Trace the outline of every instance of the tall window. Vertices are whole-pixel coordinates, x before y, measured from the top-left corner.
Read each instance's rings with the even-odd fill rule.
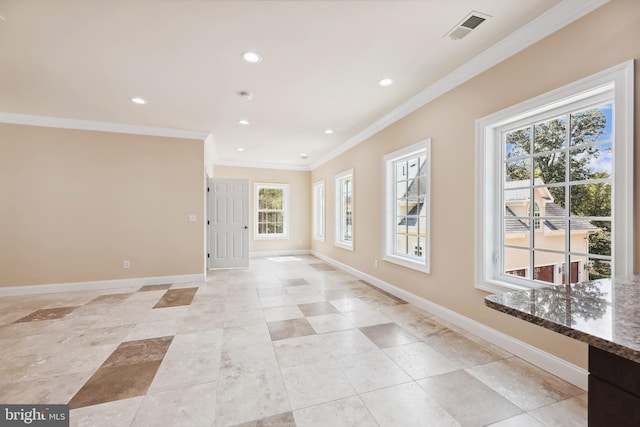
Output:
[[[614,274],[630,274],[632,267],[632,162],[632,134],[631,99],[632,65],[624,64],[612,69],[478,121],[478,161],[477,286],[491,290],[501,286],[512,288],[574,283],[581,281],[613,277]]]
[[[384,157],[385,170],[385,247],[384,260],[429,273],[429,244],[430,240],[429,219],[430,202],[429,197],[430,140],[426,140],[404,149],[391,153]]]
[[[254,239],[284,239],[288,238],[288,192],[289,188],[288,184],[278,184],[256,183],[254,192],[255,196],[254,205],[255,203]]]
[[[342,247],[346,249],[353,250],[354,244],[354,230],[353,226],[354,200],[354,178],[353,169],[349,170],[335,176],[336,191],[335,192],[336,196],[335,211],[336,215],[335,226],[335,245]]]
[[[313,191],[312,234],[314,240],[325,241],[325,185],[324,180],[313,184]]]

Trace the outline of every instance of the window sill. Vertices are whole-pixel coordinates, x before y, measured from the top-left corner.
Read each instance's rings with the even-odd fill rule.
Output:
[[[254,240],[286,240],[290,237],[287,235],[282,234],[279,234],[275,235],[256,235],[254,236]]]
[[[430,266],[425,262],[413,261],[413,260],[397,256],[387,254],[383,256],[383,260],[404,267],[418,271],[428,274],[430,273]]]
[[[355,251],[354,250],[353,244],[349,244],[340,242],[336,242],[335,241],[334,246],[351,251]]]

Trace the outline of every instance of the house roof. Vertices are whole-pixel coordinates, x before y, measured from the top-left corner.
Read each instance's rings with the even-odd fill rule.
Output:
[[[514,233],[525,233],[529,232],[529,226],[520,219],[516,217],[515,213],[507,206],[505,206],[505,233],[509,234]],[[599,229],[588,221],[576,217],[575,219],[570,219],[570,225],[571,231],[595,231]],[[551,218],[547,218],[543,220],[543,225],[552,231],[566,230],[566,226],[564,220]],[[565,215],[565,209],[552,202],[546,203],[546,217],[561,217]]]

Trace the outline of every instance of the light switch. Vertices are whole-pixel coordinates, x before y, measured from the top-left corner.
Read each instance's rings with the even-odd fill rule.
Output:
[[[196,222],[197,220],[197,215],[189,215],[188,219],[190,223],[191,222]]]

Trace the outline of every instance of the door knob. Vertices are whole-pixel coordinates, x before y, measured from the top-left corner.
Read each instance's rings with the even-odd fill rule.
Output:
[[[248,229],[248,226],[244,226],[244,229]]]

